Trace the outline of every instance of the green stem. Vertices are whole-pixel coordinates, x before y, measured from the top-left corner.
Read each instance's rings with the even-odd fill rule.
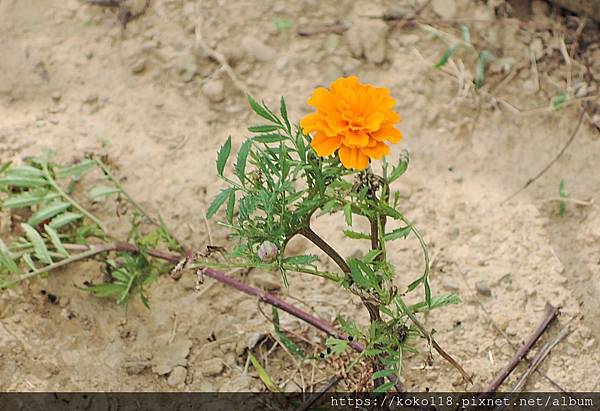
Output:
[[[71,263],[89,258],[101,253],[112,251],[117,249],[117,245],[113,243],[114,244],[105,244],[94,246],[90,246],[88,250],[60,261],[54,263],[22,275],[18,278],[6,283],[0,284],[0,289],[8,288],[19,282],[39,275],[67,265]]]
[[[83,207],[76,202],[76,201],[60,188],[60,187],[53,178],[49,170],[46,162],[43,162],[42,165],[43,171],[46,178],[53,188],[66,200],[74,207],[78,210],[94,223],[106,234],[106,229],[100,220],[90,213]]]

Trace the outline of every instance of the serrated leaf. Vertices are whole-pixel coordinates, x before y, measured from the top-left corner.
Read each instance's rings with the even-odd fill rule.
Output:
[[[456,305],[461,303],[460,297],[457,295],[452,293],[450,294],[444,295],[431,298],[429,306],[426,302],[421,302],[414,304],[410,306],[410,310],[414,313],[423,312],[431,310],[436,308],[440,308],[449,305]]]
[[[8,248],[0,238],[0,265],[6,268],[11,274],[19,275],[20,271],[17,264],[13,259]]]
[[[331,354],[338,354],[344,352],[348,346],[348,341],[332,337],[328,337],[325,343],[327,347],[331,348]]]
[[[25,187],[23,188],[32,187],[42,187],[48,184],[46,180],[42,178],[23,176],[18,176],[16,175],[12,176],[8,175],[0,178],[0,186],[4,186]]]
[[[9,161],[6,163],[2,163],[4,164],[0,165],[0,174],[4,173],[7,170],[11,167],[12,163],[13,162]]]
[[[58,178],[63,178],[73,176],[80,176],[93,168],[97,163],[93,160],[89,159],[85,159],[78,163],[61,167],[56,169],[55,173]]]
[[[243,183],[245,179],[245,172],[246,168],[247,160],[252,144],[252,140],[247,139],[241,146],[237,156],[237,159],[235,167],[235,172],[241,183]]]
[[[344,206],[344,213],[345,221],[348,226],[352,226],[352,204],[350,203],[346,203]]]
[[[20,208],[29,207],[40,203],[45,201],[49,201],[58,198],[59,194],[55,193],[51,193],[47,194],[43,193],[28,192],[24,192],[10,197],[5,200],[2,205],[3,208]]]
[[[370,250],[362,259],[362,260],[365,264],[369,264],[373,262],[383,251],[379,249],[375,249],[377,250]]]
[[[65,211],[71,206],[70,203],[64,202],[56,202],[45,207],[39,210],[32,215],[27,221],[28,225],[34,226],[59,214]]]
[[[43,177],[44,174],[43,171],[38,168],[28,165],[21,165],[19,166],[15,166],[10,168],[7,173],[8,175],[28,177]]]
[[[217,167],[217,171],[220,176],[222,176],[231,151],[231,136],[229,136],[225,143],[221,147],[218,152],[217,157],[216,163]]]
[[[51,227],[48,225],[44,225],[44,229],[48,235],[51,241],[58,253],[67,258],[69,257],[69,253],[67,251],[64,247],[57,232]]]
[[[275,333],[280,342],[289,350],[294,354],[301,358],[306,358],[306,355],[303,350],[282,331],[280,327],[279,314],[277,308],[273,306],[272,309],[272,315]]]
[[[116,193],[120,193],[121,192],[120,188],[103,185],[99,185],[92,188],[87,192],[88,198],[92,201],[104,201],[109,196]]]
[[[378,378],[384,378],[394,374],[394,370],[386,369],[382,370],[380,370],[372,374],[371,378],[374,380]]]
[[[58,229],[66,225],[79,219],[83,218],[82,214],[71,212],[65,212],[55,217],[50,221],[49,226],[54,229]]]
[[[235,204],[235,190],[231,190],[229,195],[227,208],[226,210],[227,220],[229,224],[233,223],[234,212]]]
[[[216,196],[211,204],[208,209],[206,215],[207,218],[211,218],[220,208],[229,197],[231,189],[226,189],[224,190],[223,190]]]
[[[355,231],[351,230],[344,230],[343,232],[345,236],[351,239],[371,239],[371,238],[370,234]]]
[[[257,372],[259,377],[268,390],[272,392],[279,392],[279,390],[267,372],[262,366],[259,362],[249,350],[248,352],[248,356],[250,360]]]
[[[393,382],[387,382],[383,384],[382,384],[376,388],[375,388],[373,392],[382,393],[387,392],[393,387],[395,383]]]
[[[280,99],[280,113],[286,125],[287,130],[291,132],[291,126],[288,117],[287,109],[285,101],[283,97],[283,95]]]
[[[281,134],[274,133],[270,133],[272,134],[265,134],[254,137],[253,138],[254,141],[258,143],[262,143],[267,144],[280,142],[286,140],[286,137],[279,135]]]
[[[26,236],[33,246],[35,256],[42,262],[46,264],[52,264],[52,260],[48,252],[48,250],[42,238],[38,232],[30,225],[25,223],[21,223],[21,226],[24,231]]]
[[[257,102],[249,95],[247,95],[248,100],[251,107],[254,112],[260,116],[272,122],[277,122],[276,120],[268,110],[267,110]]]
[[[357,259],[351,258],[348,262],[351,270],[350,274],[355,283],[361,288],[366,289],[370,288],[372,284],[368,279],[363,273],[359,266]]]
[[[446,65],[449,60],[457,49],[457,45],[450,45],[446,50],[439,61],[433,66],[438,69],[439,69]]]
[[[275,131],[279,129],[279,127],[274,125],[259,125],[255,126],[248,127],[249,132],[260,133],[266,133]]]
[[[388,178],[388,182],[390,183],[396,180],[406,172],[408,168],[409,164],[409,157],[407,152],[405,150],[401,156],[398,163],[392,170]]]
[[[397,228],[390,232],[385,234],[384,236],[384,240],[387,241],[391,241],[395,240],[399,238],[406,238],[410,233],[413,227],[409,226],[405,227]]]
[[[558,110],[562,108],[567,100],[567,92],[563,91],[555,97],[552,101],[554,109]]]
[[[22,259],[25,263],[30,269],[32,271],[38,270],[37,269],[37,267],[35,265],[35,264],[32,259],[30,254],[27,253],[22,256]]]
[[[309,265],[314,263],[320,259],[317,256],[313,255],[301,255],[297,256],[292,256],[284,258],[284,262],[293,265]]]

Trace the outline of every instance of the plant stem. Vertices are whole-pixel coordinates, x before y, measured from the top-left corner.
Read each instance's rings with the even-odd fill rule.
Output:
[[[106,230],[102,222],[80,205],[71,197],[67,193],[63,191],[53,178],[49,170],[46,162],[43,162],[42,165],[43,171],[46,178],[54,189],[66,200],[74,207],[78,210],[97,225],[102,231],[106,233]]]
[[[306,238],[314,244],[334,260],[334,261],[345,274],[350,274],[351,271],[349,266],[343,257],[334,249],[321,237],[316,233],[307,225],[298,232],[300,234]]]

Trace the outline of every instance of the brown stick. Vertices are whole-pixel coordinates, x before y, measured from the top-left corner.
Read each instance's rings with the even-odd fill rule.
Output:
[[[548,327],[557,317],[558,313],[558,309],[550,304],[546,303],[542,320],[529,338],[515,354],[509,363],[483,391],[482,398],[486,394],[495,392],[516,367],[519,363],[526,355]]]
[[[343,378],[341,375],[336,375],[328,381],[328,382],[325,386],[315,393],[306,401],[298,408],[297,407],[296,411],[306,411],[310,409],[325,393],[337,385]]]

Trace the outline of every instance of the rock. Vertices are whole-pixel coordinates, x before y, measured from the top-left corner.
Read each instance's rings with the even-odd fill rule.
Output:
[[[475,283],[475,288],[477,292],[481,295],[486,296],[491,296],[492,294],[490,287],[488,286],[486,282],[482,281],[479,281]]]
[[[538,37],[537,37],[533,39],[529,45],[531,51],[536,59],[537,60],[538,60],[543,57],[544,51],[544,47],[542,39]]]
[[[252,37],[246,37],[242,39],[241,44],[247,56],[254,59],[258,61],[269,61],[275,58],[276,54],[275,49],[256,39]]]
[[[242,375],[230,380],[220,387],[219,392],[247,392],[251,391],[252,383],[252,378],[247,375]]]
[[[222,102],[225,98],[223,81],[218,79],[213,79],[215,80],[210,80],[205,83],[201,88],[202,92],[211,102],[216,103]]]
[[[139,74],[145,70],[146,66],[146,60],[143,58],[138,58],[131,66],[131,72],[134,74]]]
[[[352,25],[346,33],[346,39],[352,53],[355,57],[359,57],[364,56],[369,63],[376,64],[380,64],[384,62],[386,58],[387,38],[388,27],[383,21],[375,20],[360,20]]]
[[[457,12],[457,8],[455,0],[433,0],[431,5],[434,12],[442,18],[445,19],[451,19],[455,17]]]
[[[127,371],[128,375],[134,375],[142,373],[143,371],[151,365],[151,362],[146,359],[140,358],[130,358],[126,360],[120,365]]]
[[[200,364],[200,373],[205,377],[212,377],[218,375],[223,371],[224,367],[223,361],[219,358],[216,358],[205,361]]]
[[[416,34],[407,34],[400,37],[400,44],[404,46],[408,46],[416,44],[419,40],[420,39],[418,35]]]
[[[152,363],[152,371],[160,375],[168,374],[170,372],[177,366],[186,366],[187,362],[186,357],[188,356],[192,343],[189,339],[177,339],[171,343],[160,347],[156,351]]]
[[[442,287],[450,291],[456,291],[460,288],[458,284],[451,278],[447,276],[443,276],[441,280]]]
[[[243,355],[246,349],[253,349],[258,343],[260,341],[266,336],[266,334],[257,332],[253,332],[245,335],[247,336],[244,340],[239,340],[236,345],[236,354],[240,356]]]
[[[61,93],[57,91],[56,91],[52,93],[52,100],[56,102],[60,101],[62,97]]]
[[[184,385],[187,375],[187,369],[182,366],[176,366],[172,371],[169,376],[167,380],[167,384],[172,387],[176,387]]]

